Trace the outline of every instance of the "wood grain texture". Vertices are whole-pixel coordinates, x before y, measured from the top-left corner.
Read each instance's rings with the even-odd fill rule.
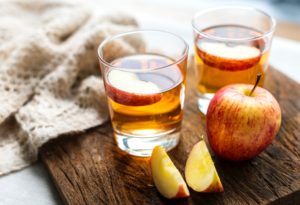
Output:
[[[149,159],[132,157],[118,150],[113,139],[111,127],[109,123],[97,128],[92,129],[84,133],[72,136],[66,136],[49,142],[41,148],[40,155],[65,203],[74,205],[97,204],[134,204],[138,205],[145,204],[207,204],[228,204],[232,205],[245,204],[300,205],[300,199],[300,85],[273,69],[269,69],[266,81],[266,88],[270,90],[278,100],[282,110],[282,124],[279,132],[272,144],[266,150],[253,160],[241,163],[234,163],[220,160],[212,154],[217,169],[225,189],[225,193],[211,194],[202,194],[191,191],[191,198],[180,200],[168,200],[161,197],[154,187],[149,166]],[[197,110],[194,86],[195,82],[193,72],[190,68],[187,90],[185,117],[183,123],[181,143],[169,153],[176,166],[183,172],[187,156],[194,144],[200,139],[201,135],[205,135],[205,117]]]

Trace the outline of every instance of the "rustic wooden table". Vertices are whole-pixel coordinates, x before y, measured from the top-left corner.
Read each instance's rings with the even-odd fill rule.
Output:
[[[270,68],[266,80],[266,88],[270,90],[278,100],[282,110],[282,126],[271,146],[253,160],[240,163],[234,163],[221,160],[213,156],[216,166],[225,189],[225,193],[205,194],[191,192],[191,197],[184,200],[167,200],[160,196],[153,184],[149,166],[149,158],[136,158],[119,151],[113,139],[111,127],[109,123],[76,136],[67,136],[50,142],[41,149],[41,157],[48,169],[63,199],[66,204],[138,204],[208,204],[271,204],[294,205],[300,204],[300,121],[300,85],[288,78],[278,71]],[[189,77],[187,88],[186,107],[183,125],[181,142],[170,154],[176,166],[183,172],[187,156],[193,145],[200,140],[201,135],[206,135],[205,128],[205,116],[198,111],[196,103],[195,86],[195,81],[192,69],[189,69]]]

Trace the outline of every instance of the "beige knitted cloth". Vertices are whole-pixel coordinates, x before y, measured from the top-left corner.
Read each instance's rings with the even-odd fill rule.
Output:
[[[135,20],[130,17],[120,14],[99,16],[102,11],[92,12],[82,6],[59,0],[55,1],[37,0],[28,1],[20,0],[18,1],[0,1],[0,142],[0,175],[26,167],[37,159],[38,148],[48,140],[62,134],[76,132],[99,125],[107,119],[106,100],[99,69],[96,49],[100,42],[107,37],[117,33],[135,29],[137,25]],[[111,45],[111,55],[115,55],[130,46],[124,42],[117,45]]]

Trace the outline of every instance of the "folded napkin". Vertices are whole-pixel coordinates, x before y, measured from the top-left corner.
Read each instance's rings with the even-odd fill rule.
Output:
[[[102,124],[107,118],[106,99],[97,58],[97,45],[107,37],[122,32],[135,29],[138,25],[133,18],[121,14],[109,15],[101,14],[100,10],[97,15],[80,5],[69,3],[65,0],[50,1],[42,0],[35,0],[29,1],[20,0],[0,2],[0,132],[0,175],[26,167],[37,159],[38,149],[45,142],[62,134],[77,132]],[[112,56],[131,46],[125,42],[117,45],[112,44],[110,50]]]

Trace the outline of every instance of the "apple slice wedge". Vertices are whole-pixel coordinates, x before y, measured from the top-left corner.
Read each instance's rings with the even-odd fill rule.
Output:
[[[247,45],[228,46],[227,44],[223,43],[205,42],[201,42],[197,50],[199,55],[204,62],[206,64],[210,66],[215,67],[221,70],[234,71],[239,71],[244,70],[250,68],[256,64],[260,61],[261,53],[259,49],[253,46]]]
[[[120,104],[132,106],[143,106],[152,104],[158,102],[162,98],[162,94],[160,93],[160,89],[157,85],[152,82],[148,81],[143,81],[139,79],[137,74],[124,71],[115,70],[111,70],[107,75],[107,81],[105,85],[108,95],[111,99]]]
[[[183,178],[180,173],[171,160],[166,152],[162,147],[158,146],[156,146],[153,150],[150,161],[153,180],[156,187],[161,194],[165,197],[170,199],[173,198],[185,198],[189,196],[189,191],[185,182]]]
[[[224,190],[222,184],[218,175],[211,157],[204,140],[203,140],[194,145],[189,155],[186,163],[185,172],[185,177],[188,185],[194,190],[198,192],[223,192]]]

